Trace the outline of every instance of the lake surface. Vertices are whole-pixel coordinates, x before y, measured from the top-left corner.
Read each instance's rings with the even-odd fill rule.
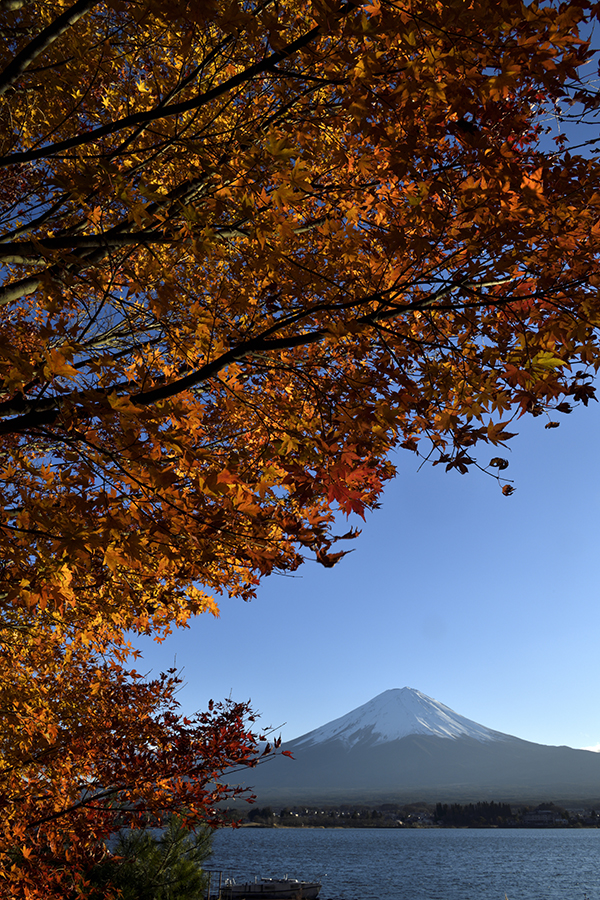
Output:
[[[205,867],[241,879],[290,876],[305,880],[319,879],[323,884],[319,900],[343,898],[347,900],[504,900],[506,894],[509,900],[598,900],[600,896],[600,829],[580,830],[493,829],[489,830],[433,829],[243,829],[222,829],[214,836],[213,855]]]

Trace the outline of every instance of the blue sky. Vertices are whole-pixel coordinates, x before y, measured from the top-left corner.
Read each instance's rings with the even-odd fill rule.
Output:
[[[336,718],[387,689],[410,685],[483,725],[539,743],[587,747],[600,745],[600,634],[598,516],[600,509],[600,406],[595,403],[561,418],[561,428],[545,431],[545,417],[518,421],[510,450],[499,452],[511,460],[506,474],[515,480],[516,494],[503,498],[495,481],[477,471],[465,476],[420,464],[415,455],[402,451],[397,457],[398,475],[385,492],[380,509],[369,516],[351,554],[330,570],[309,562],[295,576],[267,578],[252,603],[223,598],[219,620],[203,615],[159,645],[146,638],[136,640],[144,656],[138,671],[156,672],[176,664],[186,683],[179,696],[184,713],[205,708],[209,699],[251,700],[263,727],[274,726],[286,741]],[[482,463],[499,453],[480,450]]]

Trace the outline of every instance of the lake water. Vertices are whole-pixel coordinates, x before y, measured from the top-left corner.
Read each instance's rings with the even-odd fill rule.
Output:
[[[504,900],[505,895],[511,900],[600,900],[600,829],[576,830],[492,829],[488,830],[432,829],[223,829],[215,835],[212,856],[206,867],[245,880],[255,876],[280,877],[287,875],[304,880],[321,879],[323,886],[319,899],[374,900]]]

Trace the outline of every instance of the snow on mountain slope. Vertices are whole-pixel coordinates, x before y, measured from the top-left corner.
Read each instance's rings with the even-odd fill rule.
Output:
[[[508,740],[511,736],[489,729],[456,713],[449,708],[415,689],[405,688],[388,690],[343,716],[292,741],[294,748],[310,746],[332,740],[341,740],[348,748],[366,740],[372,744],[380,744],[401,739],[413,734],[430,735],[451,739],[459,737],[469,737],[482,742]]]

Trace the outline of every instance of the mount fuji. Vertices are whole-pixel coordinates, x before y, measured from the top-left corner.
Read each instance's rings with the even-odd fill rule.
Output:
[[[501,740],[509,736],[491,730],[461,716],[439,702],[416,690],[407,687],[386,691],[347,714],[293,741],[295,748],[309,746],[337,739],[349,748],[365,742],[374,745],[400,740],[413,734],[430,735],[448,739],[464,736],[480,741]]]
[[[441,703],[412,688],[406,688],[386,691],[341,717],[287,743],[281,749],[291,752],[293,760],[279,756],[266,761],[249,772],[245,782],[256,793],[258,802],[276,804],[409,801],[418,800],[461,802],[491,799],[501,801],[592,800],[600,798],[600,753],[536,744],[483,726],[458,714]]]

